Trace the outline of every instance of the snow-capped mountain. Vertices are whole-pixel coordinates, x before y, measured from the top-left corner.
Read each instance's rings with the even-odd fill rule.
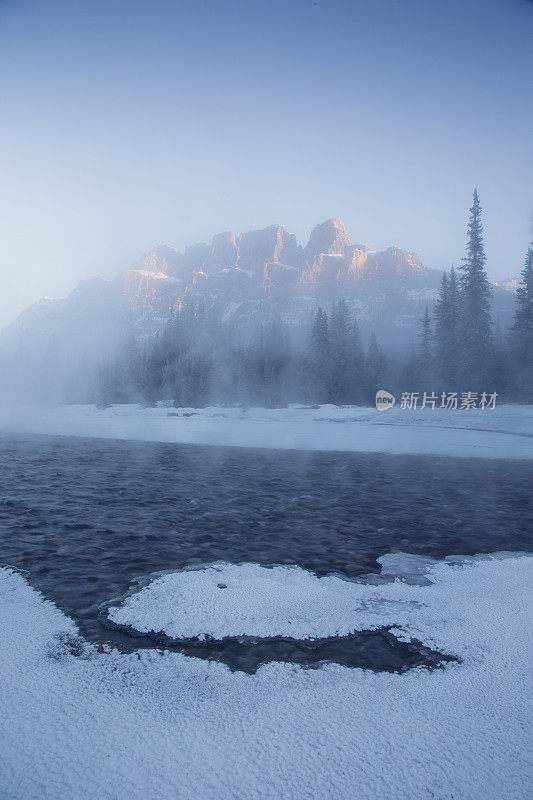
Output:
[[[317,298],[324,301],[332,298],[405,287],[436,286],[440,276],[437,271],[424,268],[417,254],[395,247],[382,251],[374,251],[364,245],[352,244],[341,221],[337,219],[330,219],[314,228],[305,247],[298,245],[294,236],[281,225],[244,233],[237,237],[231,231],[214,236],[211,245],[197,244],[180,253],[168,247],[157,247],[142,258],[128,274],[130,282],[134,273],[139,281],[166,278],[174,283],[177,297],[206,297],[215,302],[282,300],[297,296]]]
[[[142,338],[159,331],[175,310],[187,303],[218,307],[223,322],[244,327],[277,318],[298,328],[308,323],[313,309],[341,297],[346,298],[358,320],[364,338],[374,328],[381,344],[402,349],[415,343],[420,319],[427,303],[431,309],[436,298],[441,272],[424,266],[416,253],[396,246],[374,251],[364,244],[352,244],[341,220],[334,218],[315,226],[305,247],[282,224],[236,235],[230,231],[215,235],[210,244],[195,244],[180,252],[169,246],[157,246],[111,281],[95,278],[80,283],[67,298],[54,300],[47,298],[31,306],[0,334],[0,350],[16,359],[49,360],[64,365],[87,363],[87,368],[105,352],[111,352],[117,341],[123,341],[127,332]],[[513,294],[495,285],[493,296],[494,318],[504,330],[509,323],[513,307]]]

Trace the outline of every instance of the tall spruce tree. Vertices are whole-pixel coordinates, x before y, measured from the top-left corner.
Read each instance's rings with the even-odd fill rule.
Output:
[[[413,392],[420,386],[419,361],[417,350],[414,342],[413,343],[409,355],[399,366],[398,383],[397,391],[404,392]]]
[[[348,307],[345,299],[341,298],[334,303],[331,311],[330,322],[330,350],[328,398],[331,403],[342,404],[349,402],[350,388],[349,330],[350,324]]]
[[[380,389],[383,389],[384,369],[384,360],[383,353],[377,342],[374,330],[371,332],[365,365],[366,393],[365,401],[370,404],[374,404],[376,392]]]
[[[435,338],[435,367],[436,377],[439,389],[444,389],[447,382],[448,342],[449,297],[449,279],[445,270],[442,277],[439,289],[439,294],[434,309],[435,330],[434,334]]]
[[[459,305],[459,292],[455,270],[452,265],[449,276],[444,271],[437,301],[434,309],[435,329],[434,333],[435,347],[434,355],[435,377],[440,391],[451,391],[455,389],[457,378],[458,345]]]
[[[448,361],[447,365],[448,371],[447,378],[454,386],[458,376],[460,323],[461,317],[461,299],[459,282],[456,271],[454,266],[452,265],[449,276],[448,285],[448,355]]]
[[[460,368],[461,391],[473,390],[480,391],[487,391],[491,389],[490,385],[492,366],[493,340],[490,305],[491,289],[485,269],[486,256],[484,251],[483,230],[481,219],[481,208],[477,191],[475,189],[468,227],[467,250],[461,269],[460,289],[461,301],[460,344],[461,359]]]
[[[358,323],[355,316],[352,321],[349,339],[349,374],[350,396],[349,402],[358,405],[364,404],[365,399],[364,375],[365,367],[364,360],[364,355]]]
[[[419,336],[420,340],[418,359],[419,363],[419,377],[421,384],[420,388],[423,390],[431,390],[430,384],[432,379],[433,351],[433,338],[431,322],[428,306],[426,304],[424,316],[421,321],[421,328]]]
[[[328,314],[319,306],[312,320],[310,342],[309,370],[310,398],[313,402],[325,402],[327,398],[329,371],[330,343]]]
[[[510,334],[510,340],[512,356],[515,387],[518,397],[529,402],[533,402],[533,246],[530,245],[527,252],[524,267],[521,273],[521,278],[516,295],[516,303],[514,319]]]

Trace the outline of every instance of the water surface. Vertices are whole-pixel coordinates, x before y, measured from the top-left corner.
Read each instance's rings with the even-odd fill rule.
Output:
[[[106,629],[98,612],[101,604],[126,592],[137,576],[218,560],[272,564],[296,564],[321,574],[336,572],[352,577],[379,570],[376,557],[395,550],[441,558],[447,555],[531,549],[533,466],[532,462],[324,452],[297,452],[27,435],[0,437],[0,562],[28,570],[30,582],[76,621],[83,636],[91,641],[113,643],[124,648],[154,646],[154,642]],[[376,666],[386,650],[392,659],[390,636],[383,630],[380,648],[375,640]]]

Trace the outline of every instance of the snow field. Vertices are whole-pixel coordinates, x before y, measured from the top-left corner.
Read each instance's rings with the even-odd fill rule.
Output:
[[[395,579],[378,586],[323,577],[333,594],[349,591],[357,625],[391,624],[437,648],[460,656],[463,662],[432,671],[417,668],[401,675],[327,665],[316,671],[278,663],[265,664],[254,676],[231,672],[223,665],[174,654],[145,651],[128,655],[99,652],[77,640],[75,624],[28,585],[23,575],[8,569],[0,570],[0,623],[3,636],[0,666],[2,761],[0,772],[0,796],[9,800],[97,797],[101,800],[269,799],[306,800],[342,799],[445,800],[522,800],[530,796],[531,644],[531,584],[533,557],[497,556],[423,564],[416,570],[396,556],[383,569],[393,574],[396,563],[408,581],[414,572],[427,586]],[[242,569],[227,565],[226,579],[244,582],[239,604],[257,583],[256,615],[243,608],[238,625],[263,631],[274,621],[306,631],[340,627],[346,609],[339,602],[333,619],[324,617],[319,588],[303,570],[293,570],[291,591],[275,585],[276,573],[261,587],[256,564]],[[214,567],[194,572],[201,580],[188,594],[198,598],[198,608],[158,605],[159,623],[227,631],[229,617],[200,599]],[[305,603],[307,616],[292,622],[292,613]],[[316,609],[307,607],[316,589]]]

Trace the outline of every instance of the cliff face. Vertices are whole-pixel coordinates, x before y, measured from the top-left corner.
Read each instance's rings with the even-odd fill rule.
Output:
[[[383,345],[403,347],[413,344],[426,303],[431,308],[436,297],[441,272],[423,266],[417,254],[395,246],[378,252],[362,244],[352,244],[340,219],[332,218],[313,228],[306,246],[301,247],[285,227],[278,225],[237,235],[230,231],[215,235],[210,244],[195,244],[180,252],[169,246],[157,246],[112,281],[94,280],[81,282],[66,299],[40,302],[29,308],[10,326],[0,333],[0,353],[32,352],[36,361],[51,348],[69,352],[69,359],[96,357],[103,351],[113,351],[113,342],[126,335],[149,336],[161,329],[174,311],[185,304],[218,306],[223,321],[245,326],[277,317],[294,326],[307,325],[313,309],[340,297],[346,298],[358,319],[364,336],[375,328]],[[494,287],[494,318],[505,328],[512,312],[513,298],[511,293]]]
[[[174,287],[167,295],[189,300],[196,295],[207,296],[215,303],[281,297],[289,301],[292,295],[307,296],[322,300],[388,289],[412,288],[425,282],[431,289],[439,278],[437,272],[423,267],[417,254],[395,247],[382,251],[374,251],[364,245],[351,243],[343,223],[334,217],[314,227],[306,247],[298,246],[295,236],[278,224],[265,229],[246,232],[237,237],[233,232],[224,232],[213,237],[211,245],[199,244],[189,247],[182,253],[165,246],[156,247],[136,264],[124,284],[126,293],[137,306],[140,295],[150,304],[157,303],[153,290],[167,291],[161,279],[174,282]],[[144,276],[144,282],[133,278],[134,274]]]

